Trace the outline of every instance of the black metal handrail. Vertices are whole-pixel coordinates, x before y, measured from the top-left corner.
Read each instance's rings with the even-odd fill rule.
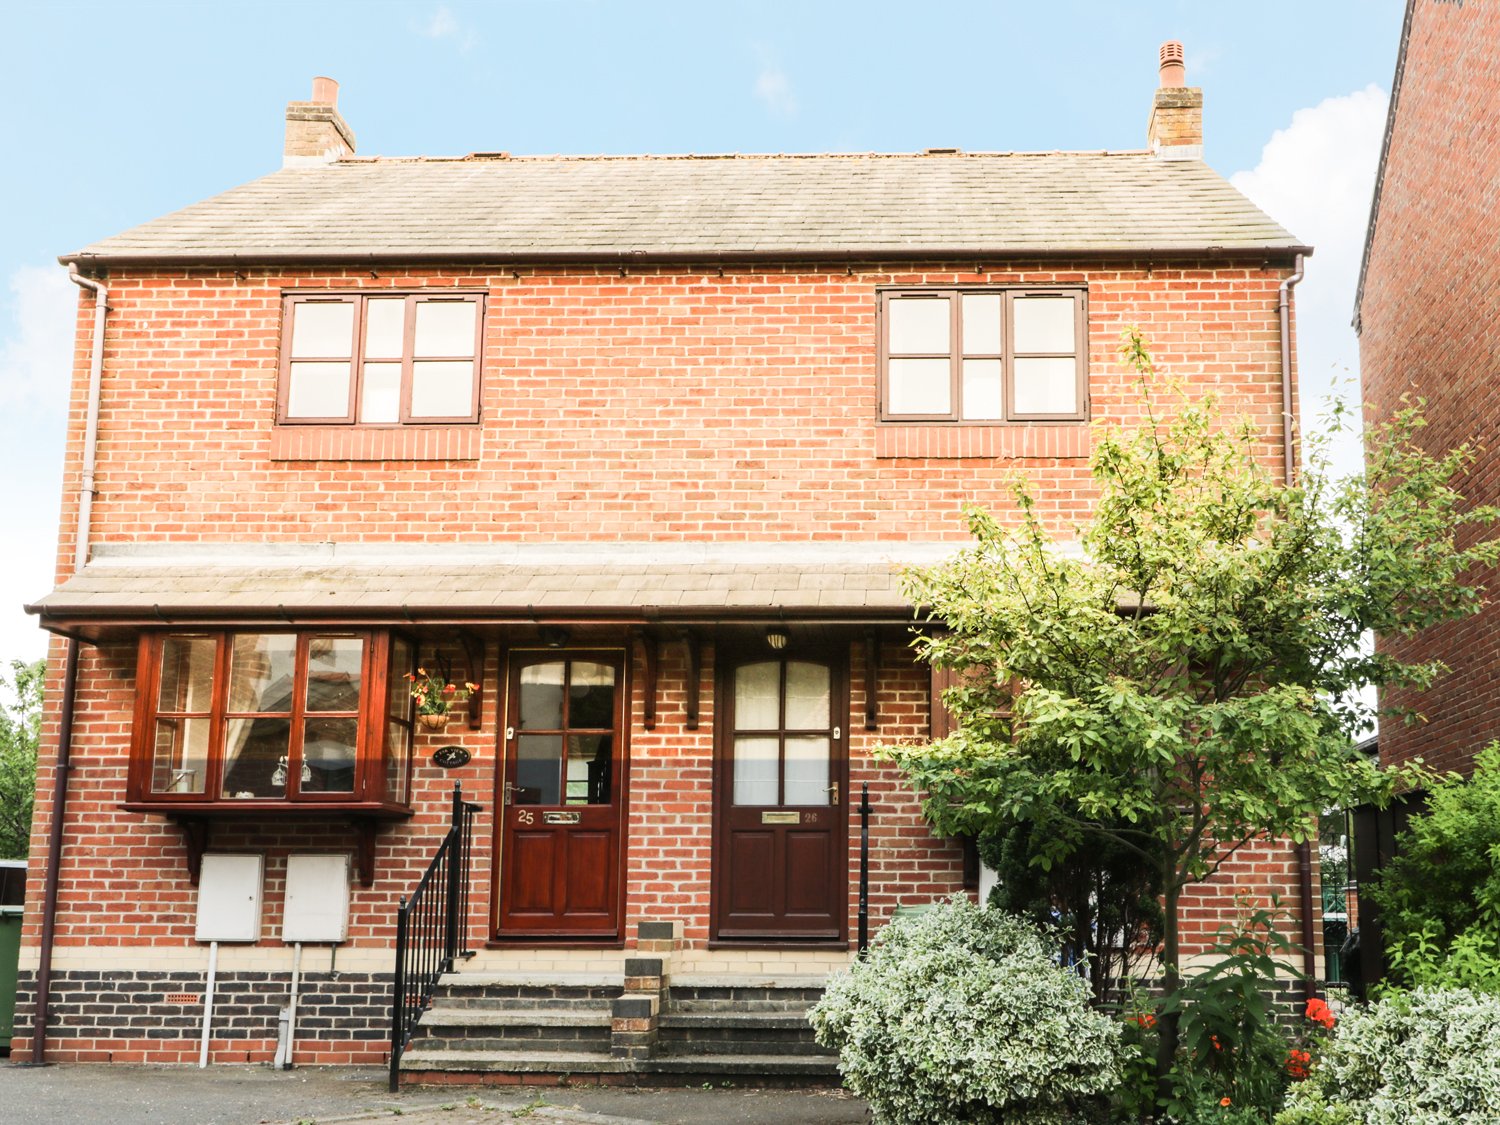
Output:
[[[473,956],[474,951],[467,948],[473,820],[481,805],[463,801],[460,784],[454,784],[450,827],[411,896],[401,898],[397,916],[390,1059],[390,1091],[398,1091],[400,1058],[412,1037],[421,1014],[429,1006],[437,981],[445,973],[452,971],[458,958]]]

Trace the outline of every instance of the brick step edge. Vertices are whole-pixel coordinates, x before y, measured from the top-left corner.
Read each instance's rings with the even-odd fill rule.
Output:
[[[602,1006],[597,1010],[579,1010],[540,1008],[509,1009],[452,1007],[436,1005],[423,1013],[418,1027],[424,1031],[436,1028],[459,1027],[598,1027],[608,1029],[611,1025],[611,1015],[607,1007]]]
[[[746,1012],[727,1011],[669,1011],[661,1014],[659,1024],[660,1029],[695,1029],[712,1028],[735,1029],[813,1031],[805,1012],[758,1010]]]
[[[401,1061],[402,1072],[546,1074],[560,1076],[597,1074],[692,1075],[745,1077],[838,1077],[837,1058],[828,1056],[742,1055],[727,1054],[661,1057],[650,1059],[626,1059],[571,1052],[501,1052],[417,1050],[405,1053]]]

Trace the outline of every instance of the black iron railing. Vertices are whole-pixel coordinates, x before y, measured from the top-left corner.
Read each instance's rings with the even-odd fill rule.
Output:
[[[467,947],[473,819],[481,806],[463,801],[460,784],[454,783],[451,824],[434,857],[410,897],[402,897],[397,916],[396,949],[392,1008],[390,1090],[398,1090],[400,1059],[413,1034],[422,1013],[429,1006],[437,980],[445,973],[452,971],[457,959],[474,955]]]

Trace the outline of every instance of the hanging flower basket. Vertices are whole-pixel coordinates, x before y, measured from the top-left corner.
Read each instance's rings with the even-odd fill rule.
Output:
[[[477,685],[467,682],[460,686],[450,681],[446,677],[431,674],[424,668],[418,668],[416,674],[407,673],[406,677],[410,684],[410,695],[415,701],[418,721],[426,730],[441,731],[446,728],[450,715],[451,706],[467,699],[477,689]]]

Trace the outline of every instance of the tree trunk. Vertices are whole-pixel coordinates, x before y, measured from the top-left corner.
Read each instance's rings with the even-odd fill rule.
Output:
[[[1181,889],[1173,872],[1165,878],[1163,945],[1163,992],[1168,999],[1180,991],[1181,981],[1178,965],[1180,940],[1178,911]],[[1156,1085],[1158,1105],[1163,1105],[1172,1093],[1170,1074],[1179,1042],[1180,1011],[1172,1010],[1162,1014],[1158,1022],[1159,1038],[1156,1061]]]

